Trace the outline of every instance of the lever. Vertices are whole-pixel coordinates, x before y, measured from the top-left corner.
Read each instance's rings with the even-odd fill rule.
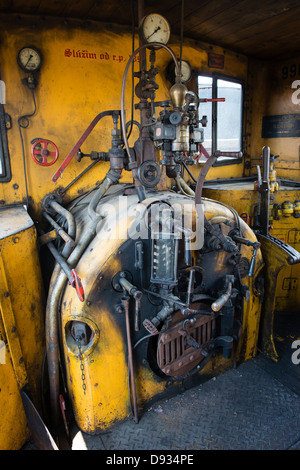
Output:
[[[249,246],[253,247],[253,252],[250,264],[248,276],[253,278],[255,264],[256,260],[257,252],[261,245],[259,242],[253,242],[247,239],[240,237],[236,236],[232,236],[233,240],[239,243],[241,243],[247,246]]]
[[[126,275],[123,271],[120,275],[120,279],[119,282],[123,289],[125,289],[135,300],[135,331],[139,331],[140,327],[140,306],[142,295],[143,295],[141,291],[140,291],[132,284],[126,279]]]
[[[255,242],[253,248],[253,252],[251,260],[250,265],[248,276],[251,277],[253,277],[255,264],[256,260],[257,252],[260,246],[260,244],[259,242]]]
[[[75,269],[72,269],[71,274],[71,278],[70,285],[75,288],[76,291],[81,302],[82,301],[83,303],[84,299],[84,292],[81,280],[78,275]]]

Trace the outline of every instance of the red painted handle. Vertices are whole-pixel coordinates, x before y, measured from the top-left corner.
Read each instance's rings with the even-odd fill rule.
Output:
[[[33,159],[38,165],[43,166],[51,166],[57,161],[59,154],[57,146],[51,141],[46,139],[38,139],[32,146],[31,151],[31,155]],[[49,156],[51,158],[48,160]]]
[[[78,275],[75,269],[72,269],[71,273],[72,279],[71,283],[72,287],[74,287],[77,293],[80,300],[81,301],[83,302],[84,300],[84,292],[81,280]]]
[[[225,102],[225,98],[214,98],[212,99],[199,99],[199,102]]]

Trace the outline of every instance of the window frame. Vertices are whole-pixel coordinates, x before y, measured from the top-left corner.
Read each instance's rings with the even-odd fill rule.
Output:
[[[217,93],[218,90],[217,85],[217,80],[221,79],[222,80],[240,84],[241,86],[242,97],[241,104],[241,127],[240,131],[241,143],[241,152],[244,153],[243,129],[244,125],[244,100],[245,94],[244,92],[245,84],[244,80],[224,74],[217,72],[213,72],[211,76],[212,80],[212,99],[218,98]],[[218,102],[212,102],[212,124],[211,122],[212,153],[218,150],[217,147],[217,125],[218,119],[217,110]],[[243,157],[233,158],[226,158],[226,160],[217,160],[213,166],[215,167],[235,164],[239,164],[243,162]],[[199,74],[199,76],[204,76],[208,77],[210,76],[204,73],[203,74]]]

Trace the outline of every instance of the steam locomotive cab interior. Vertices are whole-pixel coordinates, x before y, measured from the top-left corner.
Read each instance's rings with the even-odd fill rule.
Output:
[[[157,2],[129,1],[126,19],[119,18],[100,2],[89,2],[94,17],[71,1],[64,11],[31,1],[25,6],[1,8],[1,130],[0,163],[1,218],[0,275],[0,374],[2,390],[0,440],[3,449],[20,448],[41,422],[48,433],[39,435],[41,447],[59,446],[60,434],[73,418],[80,430],[91,435],[103,432],[132,417],[137,424],[149,404],[178,393],[234,368],[261,353],[274,363],[280,360],[274,328],[278,314],[282,321],[299,312],[299,211],[299,107],[300,65],[297,45],[278,48],[271,47],[274,30],[266,8],[261,9],[269,23],[270,43],[253,52],[253,41],[214,39],[215,24],[207,22],[207,35],[199,33],[200,11],[189,2],[170,2],[160,7]],[[239,11],[227,9],[231,23]],[[282,9],[273,13],[280,23]],[[16,426],[12,408],[20,417]],[[251,16],[246,8],[245,25]],[[290,1],[289,15],[295,11]]]

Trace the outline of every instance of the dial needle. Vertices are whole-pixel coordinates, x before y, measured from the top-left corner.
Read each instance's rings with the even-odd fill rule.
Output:
[[[26,67],[33,56],[32,54],[31,54],[28,59],[25,65],[25,67]]]
[[[158,31],[161,29],[159,25],[153,32],[154,33],[150,34],[151,35],[146,38],[147,40],[152,36]]]

